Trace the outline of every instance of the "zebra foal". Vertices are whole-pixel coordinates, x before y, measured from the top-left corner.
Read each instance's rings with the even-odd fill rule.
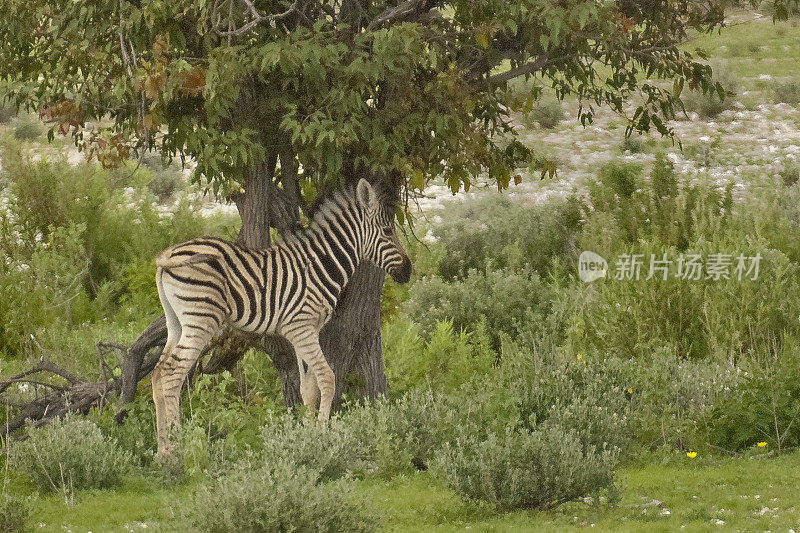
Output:
[[[336,193],[323,202],[307,228],[292,235],[281,244],[258,251],[232,242],[210,237],[198,238],[167,249],[157,258],[156,281],[168,328],[168,338],[161,357],[152,374],[152,390],[155,401],[159,457],[171,456],[170,430],[179,424],[179,397],[182,385],[190,370],[216,333],[227,323],[246,332],[279,334],[291,343],[297,355],[303,403],[312,410],[319,406],[319,420],[329,419],[336,379],[319,346],[319,331],[330,318],[344,287],[362,261],[369,261],[384,269],[396,282],[405,283],[410,279],[411,264],[396,235],[394,221],[397,193],[377,190],[362,178],[356,186]]]

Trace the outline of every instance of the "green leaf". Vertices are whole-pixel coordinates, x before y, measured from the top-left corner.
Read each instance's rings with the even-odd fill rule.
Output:
[[[417,189],[421,191],[425,188],[425,177],[423,172],[418,169],[414,169],[411,173],[409,181],[409,185],[413,188]]]
[[[674,80],[673,87],[673,95],[675,98],[679,98],[681,94],[684,85],[684,81],[683,78],[677,78]]]

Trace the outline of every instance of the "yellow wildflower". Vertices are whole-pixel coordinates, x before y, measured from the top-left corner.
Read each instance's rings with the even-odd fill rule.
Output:
[[[577,359],[580,360],[584,359],[583,358],[583,355],[579,353],[577,355]]]
[[[767,444],[767,442],[763,441],[762,442],[758,442],[757,445],[759,447],[765,447]]]
[[[628,387],[627,389],[627,393],[630,394],[634,393],[633,392],[633,388],[632,387]]]
[[[686,455],[691,459],[695,458],[697,456],[697,452],[693,452],[687,452]]]

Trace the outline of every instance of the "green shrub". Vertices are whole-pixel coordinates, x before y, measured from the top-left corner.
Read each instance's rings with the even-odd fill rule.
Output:
[[[542,281],[537,273],[525,268],[518,271],[507,269],[484,272],[471,269],[463,280],[455,280],[449,283],[436,276],[426,277],[414,284],[409,290],[409,298],[405,305],[408,315],[421,325],[425,334],[432,335],[437,323],[450,320],[455,331],[475,331],[482,327],[490,339],[492,349],[498,350],[502,336],[516,332],[517,325],[524,321],[540,321],[547,315],[552,288]]]
[[[800,168],[797,164],[792,162],[793,163],[787,163],[783,166],[779,172],[782,181],[785,186],[789,187],[797,183],[800,178]]]
[[[328,481],[338,479],[349,473],[365,473],[369,468],[369,451],[364,441],[364,435],[359,428],[335,415],[325,426],[313,418],[306,418],[300,421],[288,416],[273,416],[261,430],[261,446],[260,459],[266,464],[272,464],[285,459],[295,465],[305,467],[316,473],[321,481]]]
[[[627,361],[631,427],[638,445],[651,449],[664,446],[668,449],[703,449],[709,441],[709,434],[720,421],[717,409],[726,403],[731,395],[735,395],[741,371],[728,362],[716,362],[709,360],[693,361],[682,357],[673,350],[663,349],[657,351],[649,358],[632,359]],[[715,443],[727,449],[735,449],[720,440]]]
[[[143,160],[143,166],[148,169],[151,175],[147,182],[147,187],[155,196],[160,203],[164,203],[172,197],[174,193],[181,189],[184,183],[181,165],[175,162],[167,162],[163,161],[160,155],[156,153],[149,152],[144,155]]]
[[[4,493],[0,497],[0,533],[12,533],[24,530],[25,521],[31,512],[30,505],[27,499],[11,494]]]
[[[462,330],[455,332],[451,321],[446,320],[433,324],[428,342],[422,341],[420,326],[407,320],[398,320],[385,327],[383,340],[385,348],[386,373],[392,393],[400,395],[418,386],[429,386],[438,391],[452,391],[458,388],[475,374],[485,374],[490,370],[497,356],[489,345],[490,340],[486,332],[485,321],[478,322],[476,331],[470,332]]]
[[[714,71],[714,82],[721,84],[726,94],[723,100],[713,87],[704,93],[699,88],[691,91],[684,92],[682,99],[686,112],[696,112],[700,117],[707,118],[711,118],[715,117],[724,111],[733,107],[734,99],[734,95],[738,89],[738,83],[732,73],[725,67],[721,65],[715,65],[713,69]]]
[[[184,202],[174,208],[171,218],[162,217],[152,206],[152,196],[132,189],[123,191],[114,188],[110,174],[92,165],[69,165],[66,160],[32,162],[23,152],[19,143],[8,141],[1,146],[4,175],[8,178],[7,202],[0,213],[0,298],[9,305],[0,307],[0,352],[11,354],[18,353],[25,348],[34,333],[41,343],[45,335],[63,325],[67,330],[84,322],[112,317],[119,312],[118,318],[127,323],[159,313],[160,308],[153,280],[153,257],[169,245],[205,233],[209,223],[197,216],[190,203]]]
[[[596,251],[609,262],[609,277],[589,285],[577,285],[574,297],[581,305],[569,319],[568,338],[574,350],[630,356],[647,356],[659,349],[674,349],[681,355],[699,359],[706,357],[735,358],[774,336],[780,343],[785,334],[796,335],[798,322],[788,318],[800,314],[796,299],[800,288],[791,275],[800,265],[800,240],[792,227],[800,217],[796,203],[799,193],[792,188],[779,193],[770,185],[749,198],[747,209],[733,202],[731,187],[722,190],[701,181],[693,184],[676,182],[673,169],[665,158],[657,159],[649,182],[628,179],[620,170],[602,171],[599,181],[589,184],[590,202],[595,209],[588,212],[580,240],[581,248]],[[729,279],[709,279],[707,270],[700,271],[700,279],[682,279],[676,275],[681,255],[698,254],[705,266],[712,254],[729,254]],[[618,279],[618,260],[640,254],[641,269],[639,279]],[[742,271],[741,280],[736,272],[740,255],[750,258],[760,255],[758,280],[752,280]],[[650,258],[661,260],[664,254],[672,261],[667,280],[658,272],[649,280]],[[622,175],[625,179],[610,179],[605,173]]]
[[[630,403],[625,390],[631,385],[629,369],[618,359],[609,357],[603,358],[580,353],[571,356],[556,346],[555,338],[546,334],[540,335],[538,339],[527,332],[514,343],[505,348],[499,367],[502,378],[500,387],[514,395],[521,423],[532,430],[545,421],[557,423],[576,431],[584,443],[593,445],[599,449],[606,447],[625,450],[630,445],[629,419],[628,415]]]
[[[775,93],[774,100],[777,103],[785,103],[796,107],[800,102],[800,82],[796,81],[789,81],[784,83],[777,83],[774,89]]]
[[[665,247],[673,246],[682,251],[698,237],[697,226],[706,221],[714,228],[726,223],[733,206],[732,186],[721,190],[713,183],[701,181],[694,183],[679,180],[672,163],[663,153],[658,153],[648,180],[644,179],[640,165],[611,160],[601,167],[597,178],[588,183],[589,195],[582,235],[578,238],[582,249],[592,250],[606,257],[620,252],[626,245],[637,244],[643,237]]]
[[[82,283],[86,278],[86,251],[83,245],[82,238],[85,228],[76,224],[54,229],[45,238],[40,234],[28,239],[21,238],[19,228],[11,220],[11,216],[0,214],[0,298],[5,303],[0,308],[0,353],[16,354],[30,342],[30,335],[39,335],[44,327],[58,321],[69,324],[83,321],[86,317],[81,314],[81,306],[89,299]]]
[[[375,531],[378,526],[376,518],[368,513],[364,505],[358,504],[349,484],[344,481],[326,484],[317,484],[319,472],[280,458],[273,462],[260,462],[252,459],[241,462],[229,473],[219,478],[209,479],[203,483],[191,499],[188,519],[197,531],[218,532],[290,532],[294,531],[337,532],[356,532]]]
[[[554,260],[572,259],[575,236],[581,226],[581,202],[576,197],[554,200],[542,206],[525,206],[514,202],[506,195],[487,194],[483,197],[449,207],[446,219],[431,228],[430,232],[436,241],[434,248],[441,248],[436,274],[448,281],[467,276],[470,270],[482,271],[505,268],[518,270],[528,266],[542,277],[546,276]]]
[[[609,449],[599,449],[585,445],[574,431],[558,425],[545,423],[534,431],[508,431],[503,435],[490,434],[486,439],[468,435],[460,438],[437,453],[432,465],[432,471],[455,490],[469,497],[488,501],[504,511],[516,509],[548,509],[565,502],[577,500],[604,489],[613,489],[617,451]]]
[[[12,120],[12,125],[15,138],[22,141],[31,141],[40,138],[45,132],[45,127],[40,120],[33,115],[26,115],[21,115]]]
[[[553,97],[542,97],[534,103],[530,111],[526,116],[530,128],[530,122],[536,122],[541,128],[548,129],[554,128],[564,119],[564,113],[561,101]]]
[[[800,404],[796,401],[800,393],[800,350],[795,339],[793,345],[780,350],[776,344],[763,345],[753,352],[741,365],[739,378],[728,394],[721,397],[714,405],[710,417],[712,421],[709,439],[713,444],[732,450],[738,450],[753,446],[756,442],[767,441],[772,449],[780,452],[800,445],[800,428],[797,423],[800,418]]]
[[[392,402],[382,401],[377,404],[375,414],[364,408],[362,414],[364,419],[380,421],[375,426],[383,430],[383,434],[389,436],[392,443],[379,452],[395,450],[392,460],[398,461],[408,460],[416,469],[426,469],[433,456],[434,451],[442,445],[446,437],[446,431],[443,420],[443,407],[439,405],[436,397],[429,391],[418,390],[409,392]],[[352,415],[348,412],[345,416],[348,420]],[[368,426],[363,423],[361,427]]]
[[[641,136],[637,137],[625,136],[620,145],[620,151],[624,153],[627,152],[634,154],[642,153],[647,151],[647,144],[642,140]]]
[[[108,488],[120,485],[123,477],[131,471],[132,458],[130,454],[121,450],[114,441],[104,436],[96,424],[83,418],[69,417],[38,429],[28,428],[26,440],[17,443],[13,452],[12,463],[16,469],[31,479],[40,491],[70,491],[74,489]]]
[[[647,212],[650,202],[649,196],[642,174],[642,167],[636,164],[613,160],[604,164],[599,170],[597,178],[588,182],[588,204],[584,216],[586,220],[580,240],[583,244],[582,248],[594,251],[602,255],[609,254],[614,247],[622,243],[636,242],[641,234],[646,233],[649,222]]]
[[[91,414],[91,419],[95,420],[103,433],[108,438],[116,443],[123,452],[130,455],[136,464],[141,467],[147,467],[153,464],[157,447],[154,423],[155,417],[155,409],[151,394],[146,392],[138,395],[132,403],[127,406],[127,413],[124,423],[119,425],[116,421],[114,409],[105,409],[101,415],[96,410]]]

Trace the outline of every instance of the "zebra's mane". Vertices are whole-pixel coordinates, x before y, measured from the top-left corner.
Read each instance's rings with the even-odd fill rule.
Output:
[[[327,226],[333,215],[339,214],[349,206],[357,204],[356,191],[356,185],[352,184],[328,194],[318,201],[318,205],[314,210],[314,214],[306,227],[299,227],[287,237],[287,242],[305,237],[319,229]],[[399,197],[399,193],[391,188],[378,183],[372,185],[375,189],[379,204],[383,207],[394,211],[394,207]]]
[[[317,227],[326,225],[330,215],[335,215],[340,213],[346,208],[342,206],[358,205],[354,186],[349,186],[344,189],[340,189],[325,197],[315,211],[309,223],[309,228]]]
[[[304,239],[315,233],[318,229],[326,227],[328,225],[332,215],[338,214],[345,210],[346,207],[357,203],[354,186],[349,186],[345,188],[337,190],[332,193],[327,195],[318,202],[318,206],[314,209],[314,213],[307,226],[303,226],[299,225],[286,236],[285,242],[290,242]]]

